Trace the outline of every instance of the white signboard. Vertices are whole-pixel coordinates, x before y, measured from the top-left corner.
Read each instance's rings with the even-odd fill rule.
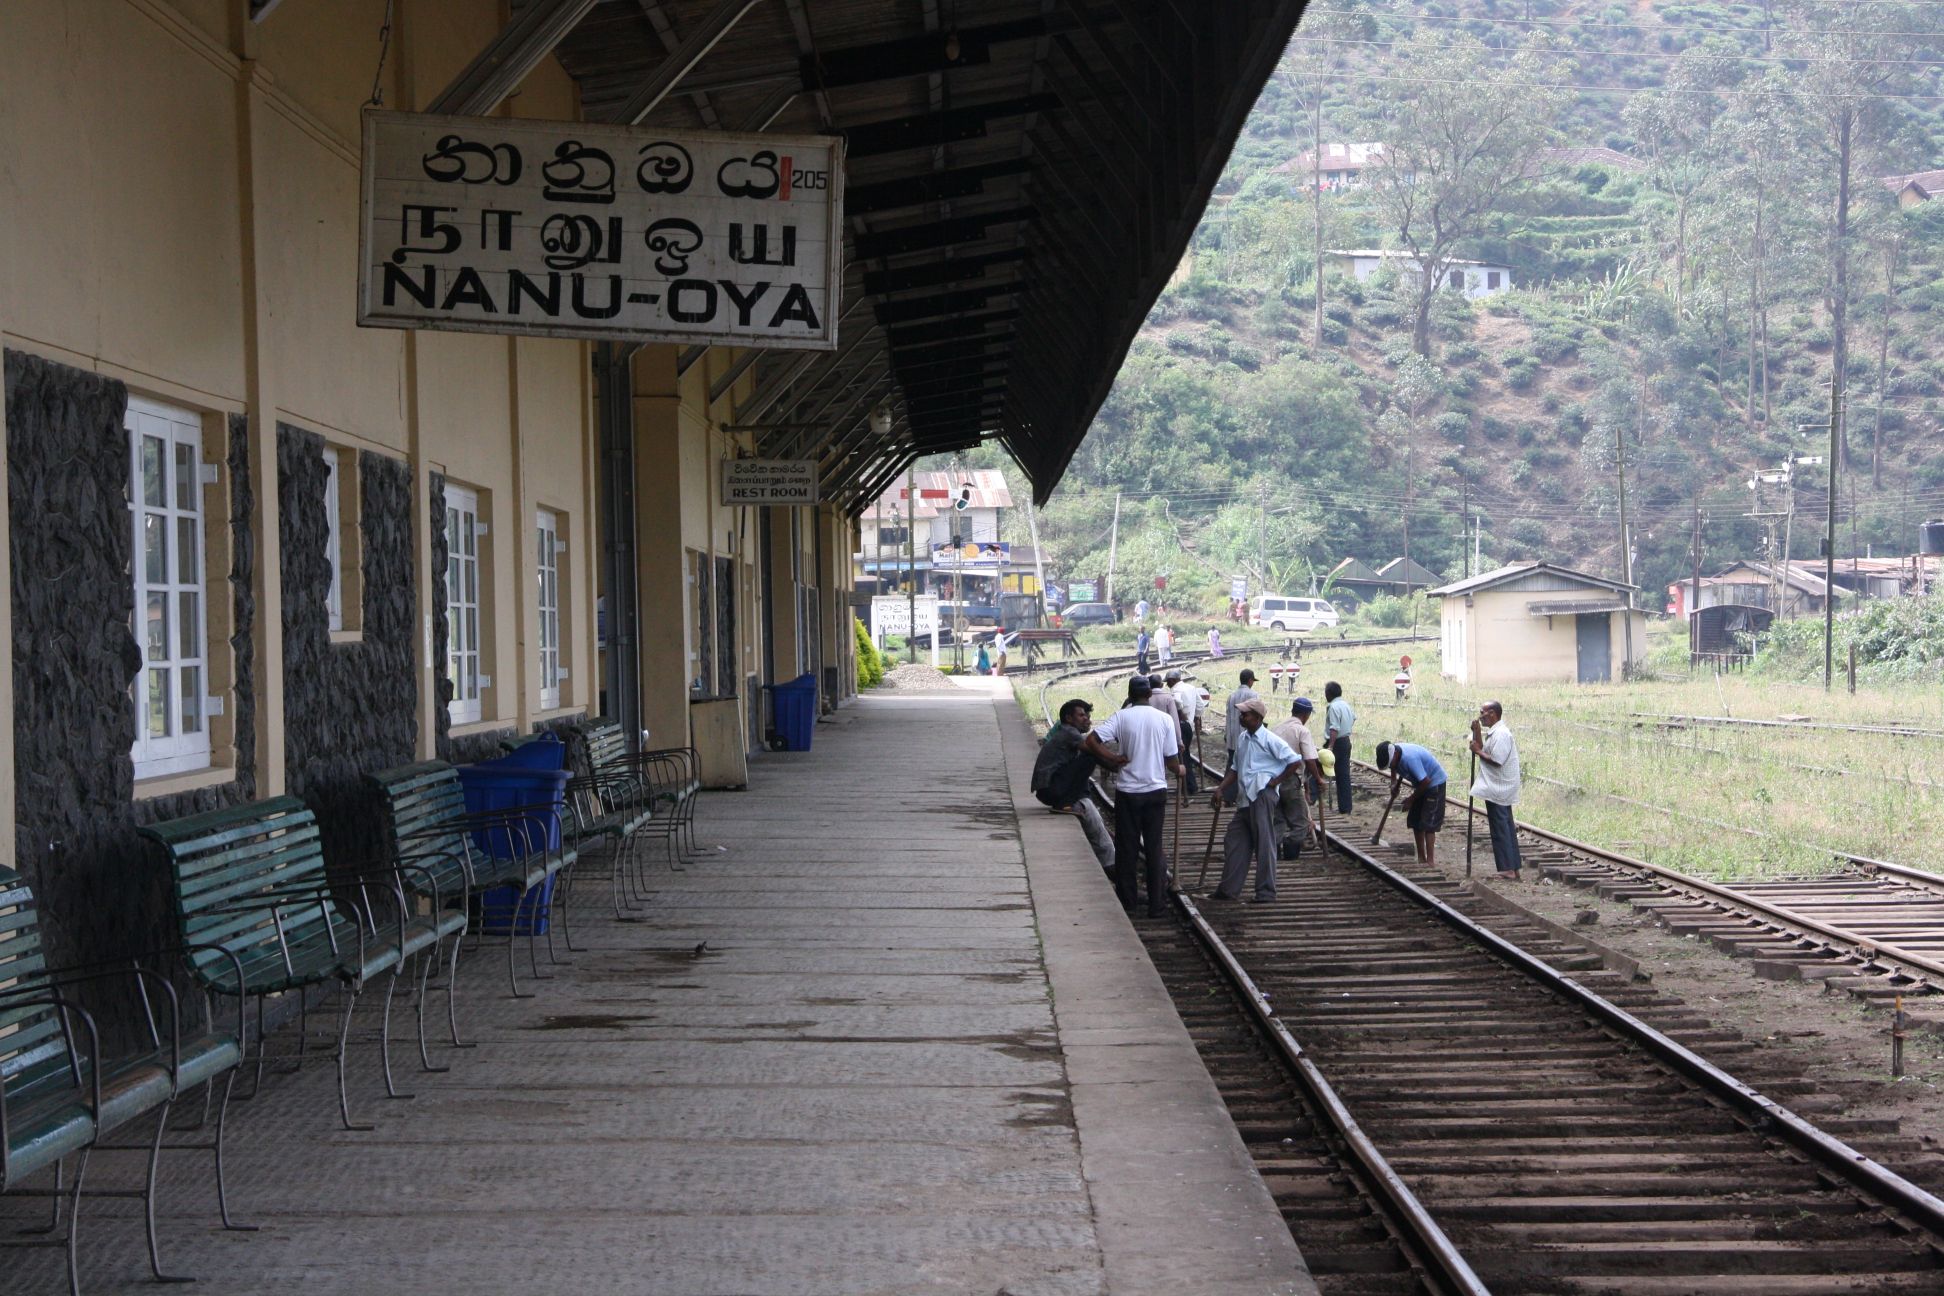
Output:
[[[673,131],[658,128],[367,111],[364,117],[359,325],[682,343],[734,343],[771,348],[834,350],[842,271],[842,144],[837,138]]]
[[[819,481],[817,460],[801,460],[743,459],[722,461],[721,503],[725,506],[748,505],[812,505],[819,502]]]
[[[993,542],[967,542],[957,545],[932,545],[930,556],[933,567],[940,572],[951,570],[978,571],[996,571],[1011,564],[1011,547],[1009,543]]]
[[[911,595],[875,595],[871,602],[872,637],[880,643],[885,635],[908,636],[912,606]],[[918,635],[935,635],[938,627],[939,601],[936,595],[916,596],[915,603]]]

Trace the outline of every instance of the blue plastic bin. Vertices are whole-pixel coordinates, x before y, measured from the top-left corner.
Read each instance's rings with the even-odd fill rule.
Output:
[[[505,755],[486,763],[495,768],[520,768],[555,771],[565,768],[566,746],[554,733],[541,733],[525,740],[508,749]]]
[[[529,807],[544,807],[525,817],[524,827],[508,826],[474,831],[474,846],[494,858],[511,858],[530,843],[558,850],[565,786],[570,773],[558,767],[562,744],[530,743],[510,755],[457,768],[469,813],[508,811]],[[481,931],[491,934],[539,935],[548,931],[553,878],[548,878],[541,886],[526,892],[512,886],[495,888],[481,894]],[[533,769],[524,748],[553,746],[554,769]]]
[[[806,673],[789,682],[772,686],[775,726],[784,743],[784,750],[802,752],[810,751],[817,708],[817,684],[813,674]]]

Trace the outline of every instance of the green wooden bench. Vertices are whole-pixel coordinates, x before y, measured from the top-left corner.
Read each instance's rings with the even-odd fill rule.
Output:
[[[527,807],[510,811],[468,813],[464,790],[456,768],[442,761],[429,761],[395,767],[366,776],[384,802],[390,845],[401,858],[430,851],[440,861],[429,869],[440,903],[453,906],[463,922],[480,894],[507,885],[528,892],[575,865],[579,853],[569,834],[562,832],[559,846],[551,846],[535,828],[548,816],[564,827],[565,815],[561,807]],[[446,979],[449,1031],[455,1047],[467,1047],[459,1035],[454,997],[458,949],[456,941]],[[517,987],[516,924],[508,924],[508,983],[514,997],[530,997]],[[548,916],[558,915],[570,949],[572,944],[566,897],[559,895]],[[533,932],[541,916],[537,911],[528,925],[529,962],[536,978],[539,974]],[[509,849],[497,854],[480,848],[480,834]],[[551,923],[547,932],[550,960],[553,956]]]
[[[341,1116],[346,1129],[370,1128],[352,1122],[346,1079],[346,1057],[353,1012],[363,991],[376,977],[389,976],[379,1043],[387,1094],[398,1097],[389,1056],[391,1002],[407,960],[420,957],[419,1024],[422,1056],[424,981],[444,939],[458,940],[464,922],[438,903],[422,914],[407,900],[405,881],[436,896],[438,853],[351,869],[342,898],[327,875],[314,816],[301,800],[287,796],[145,826],[139,831],[162,848],[171,866],[173,903],[190,970],[205,993],[257,1000],[256,1073],[260,1085],[266,1058],[262,1007],[265,996],[326,985],[339,986],[344,1004],[335,1050]]]
[[[678,856],[695,852],[692,830],[694,805],[701,790],[698,755],[691,746],[629,752],[621,726],[612,720],[596,719],[582,729],[591,773],[629,777],[639,780],[658,818],[667,820],[666,834],[672,845],[671,863],[679,863]]]
[[[45,961],[31,889],[11,870],[0,868],[0,1192],[53,1198],[53,1234],[59,1230],[62,1203],[71,1205],[66,1235],[40,1244],[66,1246],[71,1292],[78,1296],[79,1207],[89,1156],[95,1150],[137,1150],[148,1154],[146,1177],[140,1189],[96,1189],[94,1196],[142,1197],[151,1270],[157,1280],[170,1280],[161,1267],[156,1228],[155,1197],[162,1148],[173,1103],[193,1089],[224,1080],[213,1142],[175,1145],[214,1150],[218,1199],[225,1226],[231,1228],[223,1170],[223,1132],[234,1074],[243,1055],[241,1001],[233,1033],[209,1014],[210,1027],[185,1038],[178,995],[169,977],[147,961],[182,951],[159,951],[109,964],[53,968]],[[94,1019],[80,1000],[84,994],[130,989],[143,1010],[147,1044],[111,1060],[103,1056]],[[140,1117],[154,1116],[154,1133],[138,1145],[102,1142]],[[56,1174],[53,1188],[23,1188],[21,1182],[52,1165]],[[76,1158],[72,1189],[63,1186],[67,1158]]]

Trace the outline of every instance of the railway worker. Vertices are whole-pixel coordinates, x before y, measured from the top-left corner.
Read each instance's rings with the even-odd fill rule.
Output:
[[[1142,627],[1137,634],[1135,645],[1136,657],[1136,669],[1140,675],[1145,676],[1149,670],[1149,659],[1152,641],[1151,637],[1146,628]]]
[[[1192,796],[1198,791],[1197,763],[1193,756],[1196,735],[1200,732],[1200,725],[1202,696],[1199,687],[1183,680],[1179,670],[1171,670],[1166,675],[1165,682],[1174,700],[1180,724],[1185,793]]]
[[[1428,749],[1418,744],[1383,741],[1376,748],[1376,761],[1378,768],[1391,774],[1391,795],[1395,797],[1401,781],[1409,781],[1414,790],[1406,802],[1406,824],[1413,831],[1417,860],[1427,864],[1435,864],[1436,835],[1442,826],[1446,802],[1447,773]]]
[[[1305,796],[1305,784],[1293,776],[1280,785],[1279,807],[1282,834],[1298,833],[1307,836],[1312,819],[1309,807],[1310,799],[1321,800],[1321,767],[1319,750],[1308,724],[1315,708],[1309,697],[1297,697],[1292,704],[1291,718],[1276,726],[1273,732],[1290,746],[1302,764],[1309,796]]]
[[[1251,858],[1255,861],[1255,887],[1250,903],[1267,903],[1275,899],[1278,838],[1274,824],[1274,812],[1284,780],[1298,775],[1302,763],[1287,742],[1265,726],[1267,703],[1258,696],[1239,703],[1240,737],[1233,759],[1220,787],[1211,796],[1211,805],[1218,810],[1226,798],[1237,806],[1224,837],[1224,869],[1219,887],[1205,898],[1217,901],[1237,901],[1248,878]]]
[[[1129,704],[1088,733],[1083,742],[1084,749],[1115,773],[1115,884],[1122,906],[1132,915],[1139,905],[1139,862],[1145,858],[1147,881],[1147,913],[1150,918],[1166,917],[1167,862],[1163,835],[1168,798],[1167,773],[1179,770],[1178,728],[1151,705],[1152,689],[1145,676],[1135,676],[1129,684]],[[1116,741],[1121,750],[1115,753],[1104,744]]]
[[[1519,758],[1513,734],[1504,720],[1502,706],[1497,700],[1485,702],[1471,726],[1470,750],[1477,755],[1478,765],[1471,794],[1484,802],[1497,875],[1514,882],[1520,881],[1521,861],[1512,806],[1517,802],[1521,779]]]
[[[1155,637],[1159,663],[1164,668],[1170,664],[1174,642],[1174,632],[1169,626],[1163,624],[1158,626]]]
[[[1033,769],[1030,787],[1036,798],[1052,810],[1073,814],[1081,820],[1084,831],[1102,869],[1111,875],[1115,860],[1114,841],[1091,794],[1091,776],[1099,761],[1083,749],[1084,740],[1091,727],[1091,704],[1083,699],[1071,699],[1062,705],[1058,722],[1045,738]]]
[[[1150,703],[1155,709],[1168,716],[1179,731],[1180,719],[1179,710],[1172,692],[1164,686],[1163,677],[1158,674],[1149,674],[1147,678],[1151,691]]]
[[[1356,720],[1354,709],[1344,698],[1340,682],[1327,681],[1324,690],[1326,700],[1325,739],[1334,759],[1336,788],[1339,814],[1347,816],[1352,811],[1351,766],[1351,742]]]
[[[1253,686],[1257,679],[1253,671],[1245,668],[1240,673],[1238,687],[1228,696],[1225,707],[1225,731],[1224,738],[1227,764],[1233,766],[1239,737],[1243,731],[1238,709],[1242,702],[1260,699],[1261,695]]]

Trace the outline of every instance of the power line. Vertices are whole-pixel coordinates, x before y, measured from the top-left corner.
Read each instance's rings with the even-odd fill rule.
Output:
[[[1810,66],[1850,66],[1875,65],[1932,68],[1944,67],[1944,60],[1929,59],[1843,58],[1825,59],[1728,53],[1723,51],[1697,50],[1698,55],[1722,61],[1746,62],[1789,67]],[[1567,53],[1572,57],[1652,59],[1670,63],[1679,61],[1688,51],[1593,49],[1576,48]],[[1308,45],[1327,44],[1392,49],[1405,42],[1401,40],[1385,41],[1317,36],[1304,36],[1299,33],[1295,41]],[[1495,54],[1516,54],[1528,52],[1515,47],[1487,46],[1488,51]],[[1553,56],[1563,53],[1553,50],[1532,50],[1536,55]],[[1741,87],[1719,87],[1724,92]],[[1455,46],[1440,46],[1439,49],[1451,49]]]
[[[1715,90],[1686,90],[1652,87],[1586,85],[1564,82],[1494,80],[1494,86],[1528,89],[1561,90],[1585,94],[1616,94],[1630,96],[1646,92],[1688,96],[1714,95]],[[1891,94],[1876,92],[1833,94],[1790,91],[1767,87],[1740,87],[1738,93],[1793,100],[1894,101],[1929,101],[1944,100],[1944,93],[1922,94]],[[1313,72],[1303,74],[1321,79],[1358,82],[1373,81],[1420,85],[1474,85],[1474,81],[1458,78],[1411,77],[1393,74],[1365,72]]]
[[[1492,23],[1533,27],[1609,30],[1628,30],[1661,35],[1673,33],[1723,34],[1755,36],[1853,36],[1931,38],[1939,33],[1924,31],[1848,31],[1836,29],[1798,29],[1782,27],[1738,27],[1673,24],[1638,24],[1556,19],[1522,18],[1506,16],[1472,17],[1420,13],[1402,16],[1399,20],[1417,22]],[[1328,7],[1312,4],[1306,8],[1305,15],[1328,14],[1355,17],[1380,16],[1361,10]],[[1299,28],[1296,40],[1306,39]]]

